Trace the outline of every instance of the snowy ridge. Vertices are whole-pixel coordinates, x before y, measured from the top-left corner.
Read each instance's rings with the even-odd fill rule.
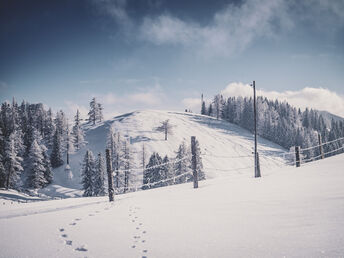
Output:
[[[63,174],[63,167],[58,170],[55,182],[60,185],[72,187],[80,189],[80,164],[87,149],[91,150],[95,155],[100,152],[104,154],[106,144],[106,140],[110,127],[115,131],[120,133],[123,137],[130,138],[133,163],[131,166],[134,170],[131,175],[131,183],[135,185],[142,185],[142,168],[140,155],[143,143],[147,154],[147,160],[153,152],[158,152],[161,156],[168,155],[170,159],[175,157],[175,152],[183,140],[190,146],[190,137],[195,135],[200,144],[204,168],[206,168],[205,173],[207,178],[212,178],[229,175],[233,176],[244,175],[249,177],[253,175],[252,171],[253,165],[253,135],[248,131],[228,122],[217,120],[211,117],[190,113],[152,110],[137,111],[119,116],[95,125],[84,125],[86,145],[76,153],[71,155],[71,168],[75,177],[72,182],[68,182]],[[262,169],[262,174],[267,173],[270,169],[287,165],[284,157],[287,152],[280,146],[262,138],[259,138],[259,143],[260,161]],[[173,127],[173,134],[169,135],[167,141],[164,140],[164,134],[155,130],[161,123],[168,119]]]

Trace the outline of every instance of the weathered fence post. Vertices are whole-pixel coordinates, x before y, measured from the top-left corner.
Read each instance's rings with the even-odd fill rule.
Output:
[[[318,136],[319,148],[321,156],[321,159],[324,159],[324,155],[322,141],[321,135],[318,133]]]
[[[193,180],[194,188],[198,188],[198,175],[197,168],[196,145],[196,138],[195,136],[191,136],[191,144],[192,160],[193,178]]]
[[[300,167],[300,148],[299,146],[295,146],[295,153],[296,163],[296,167]]]
[[[256,160],[257,164],[256,175],[255,177],[261,177],[260,165],[259,158],[259,154],[257,151],[256,156]]]
[[[106,163],[107,167],[108,181],[108,185],[109,201],[112,202],[114,201],[114,194],[113,181],[112,166],[110,150],[108,149],[106,149]]]

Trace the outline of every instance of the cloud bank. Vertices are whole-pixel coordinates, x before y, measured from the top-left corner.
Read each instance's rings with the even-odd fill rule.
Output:
[[[306,87],[302,89],[295,91],[286,91],[282,92],[261,90],[257,90],[257,95],[266,97],[269,99],[273,100],[277,99],[281,101],[286,101],[292,105],[299,108],[304,109],[307,107],[327,111],[340,116],[344,117],[344,96],[324,88],[318,88]],[[243,96],[250,97],[253,95],[252,91],[252,87],[248,84],[241,83],[242,82],[237,82],[229,84],[229,85],[220,93],[227,97],[232,96]]]
[[[256,40],[263,37],[277,37],[279,33],[293,28],[304,22],[307,24],[311,24],[326,33],[331,33],[335,34],[338,28],[342,28],[344,21],[344,1],[340,0],[309,0],[305,1],[291,0],[245,0],[236,4],[228,4],[214,13],[211,19],[205,24],[201,24],[196,21],[182,19],[170,13],[163,13],[156,15],[149,14],[143,17],[131,17],[129,14],[127,0],[91,0],[95,5],[101,14],[104,14],[110,17],[118,24],[119,24],[127,36],[157,45],[176,45],[184,47],[191,51],[207,57],[218,56],[230,56],[236,53],[239,53],[251,45]]]
[[[266,97],[270,100],[286,101],[290,104],[298,108],[304,109],[308,107],[322,111],[327,111],[331,113],[339,116],[344,117],[344,96],[324,88],[318,88],[306,87],[302,89],[295,91],[285,91],[281,92],[275,91],[257,90],[257,96],[262,96]],[[253,92],[252,88],[249,84],[245,84],[241,82],[234,82],[229,84],[226,88],[221,91],[221,93],[225,98],[236,96],[249,97],[253,97]],[[191,109],[199,113],[200,107],[200,98],[185,98],[182,102],[186,107]]]
[[[200,24],[184,21],[174,16],[163,14],[157,17],[146,17],[140,28],[140,32],[141,38],[154,44],[159,45],[163,44],[180,45],[187,47],[191,47],[197,50],[199,54],[206,55],[231,55],[235,52],[241,51],[251,44],[254,39],[263,36],[273,36],[276,30],[288,28],[292,27],[292,22],[286,14],[287,6],[285,1],[279,0],[247,0],[241,6],[230,4],[225,8],[215,13],[211,21],[206,25],[201,26]]]

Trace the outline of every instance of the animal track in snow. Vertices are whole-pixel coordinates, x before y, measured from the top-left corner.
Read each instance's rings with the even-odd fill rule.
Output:
[[[78,247],[74,250],[79,251],[85,252],[89,250],[85,248],[87,247],[84,245],[80,247]]]
[[[66,234],[62,234],[61,237],[66,238],[69,236]]]
[[[67,245],[72,245],[72,240],[66,240],[65,243]]]

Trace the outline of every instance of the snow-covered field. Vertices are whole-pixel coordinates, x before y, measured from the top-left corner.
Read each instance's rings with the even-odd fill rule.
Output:
[[[262,178],[224,176],[200,182],[200,189],[193,189],[191,183],[126,194],[117,196],[115,202],[110,204],[105,197],[75,198],[12,205],[3,203],[0,210],[0,257],[197,257],[344,257],[344,154],[326,159],[310,163],[300,167],[270,168]]]
[[[85,125],[85,140],[89,143],[79,151],[71,156],[71,166],[74,176],[73,181],[68,181],[65,172],[62,167],[54,171],[54,179],[56,184],[66,187],[80,189],[80,184],[81,180],[80,173],[80,164],[87,149],[92,151],[96,155],[100,152],[105,154],[106,139],[111,127],[123,136],[131,139],[131,154],[133,162],[131,168],[138,168],[135,173],[131,173],[131,183],[142,185],[141,156],[142,146],[144,143],[148,162],[149,157],[153,152],[157,152],[162,156],[167,154],[170,158],[174,158],[179,145],[184,141],[190,146],[190,137],[195,135],[199,142],[202,154],[203,164],[206,169],[206,178],[213,178],[230,174],[233,176],[248,176],[252,174],[253,158],[253,137],[252,133],[233,124],[206,116],[191,113],[150,110],[145,111],[138,111],[122,115],[93,126]],[[267,140],[259,138],[259,145],[260,159],[263,175],[268,169],[284,166],[286,161],[281,155],[287,151],[281,147]],[[168,119],[173,128],[173,134],[168,136],[168,140],[164,141],[164,134],[154,129],[162,124],[160,123]]]

